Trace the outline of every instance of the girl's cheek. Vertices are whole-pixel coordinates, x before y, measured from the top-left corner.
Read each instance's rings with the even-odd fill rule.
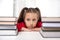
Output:
[[[37,23],[34,23],[33,26],[35,27]]]
[[[35,21],[33,25],[35,27],[37,25],[37,21]]]

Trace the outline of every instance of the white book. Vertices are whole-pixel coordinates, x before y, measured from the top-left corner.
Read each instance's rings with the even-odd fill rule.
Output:
[[[42,22],[60,22],[60,17],[42,17]]]
[[[4,29],[5,30],[13,30],[11,29],[15,30],[16,29],[16,25],[0,25],[0,30]]]
[[[15,17],[0,17],[0,21],[16,21],[17,18]]]
[[[17,34],[17,30],[0,30],[0,36],[16,36]]]
[[[60,31],[60,27],[42,27],[42,30],[47,31]]]
[[[60,31],[52,31],[54,32],[49,31],[51,32],[45,31],[40,30],[40,35],[41,33],[42,37],[47,38],[60,38]]]
[[[17,35],[18,32],[16,26],[14,25],[15,26],[10,25],[12,26],[6,26],[8,25],[4,26],[2,26],[4,25],[0,26],[0,36],[11,36],[15,35],[13,36]]]
[[[16,22],[0,22],[0,25],[12,25],[16,24]]]
[[[60,27],[60,23],[42,23],[42,26],[45,27]]]

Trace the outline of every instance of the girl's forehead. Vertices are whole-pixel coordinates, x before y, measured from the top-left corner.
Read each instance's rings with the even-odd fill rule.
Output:
[[[33,15],[37,16],[37,13],[26,13],[26,15],[30,15],[35,16]]]
[[[37,15],[37,13],[26,13],[26,15]]]
[[[29,17],[34,18],[38,17],[37,13],[26,13],[25,17]]]

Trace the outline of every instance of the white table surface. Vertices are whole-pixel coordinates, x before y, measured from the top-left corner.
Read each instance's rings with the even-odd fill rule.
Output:
[[[16,36],[0,36],[0,40],[60,40],[60,38],[43,38],[39,32],[18,32],[20,33]]]

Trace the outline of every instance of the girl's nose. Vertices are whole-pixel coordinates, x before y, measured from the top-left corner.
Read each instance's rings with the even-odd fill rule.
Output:
[[[33,26],[33,22],[31,20],[31,26]]]
[[[32,20],[31,23],[32,24],[33,24]]]

